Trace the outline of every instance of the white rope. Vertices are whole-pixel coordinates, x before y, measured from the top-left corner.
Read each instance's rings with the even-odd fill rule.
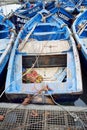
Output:
[[[82,125],[83,129],[84,130],[86,130],[85,126],[86,128],[87,126],[79,117],[80,116],[78,116],[74,113],[72,113],[66,109],[61,105],[55,101],[51,94],[49,93],[50,96],[53,102],[65,111],[72,117],[73,117],[75,122],[79,121]]]
[[[57,105],[63,110],[69,114],[74,120],[76,122],[78,122],[78,120],[81,124],[83,128],[83,130],[86,130],[87,125],[78,117],[80,116],[76,116],[78,115],[69,111],[61,105],[55,101],[51,94],[49,94],[53,102]],[[19,130],[17,129],[27,127],[40,123],[41,122],[45,122],[49,120],[56,119],[58,117],[54,117],[52,118],[48,118],[44,120],[38,121],[37,122],[24,125],[19,126],[13,129],[14,130]],[[16,107],[14,108],[17,108],[19,106],[21,106],[19,105]],[[14,109],[13,108],[13,110],[14,110]],[[10,112],[10,111],[9,110],[9,112]],[[8,113],[7,112],[7,114],[8,114]]]
[[[37,56],[35,61],[31,68],[27,70],[27,72],[22,75],[22,77],[26,75],[27,73],[33,69],[39,58],[40,54],[41,54],[45,46],[49,41],[49,39],[42,48],[41,51],[41,53],[37,55],[39,56]],[[11,85],[20,79],[21,78],[17,78],[17,80],[16,81],[12,81],[7,87],[8,88],[4,89],[4,90],[0,95],[0,99],[2,97],[6,90],[8,90],[8,89],[10,86]],[[51,35],[50,36],[51,38]]]

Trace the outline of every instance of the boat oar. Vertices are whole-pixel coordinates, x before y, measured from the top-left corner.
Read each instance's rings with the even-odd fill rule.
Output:
[[[18,48],[20,52],[22,50],[29,38],[33,32],[37,25],[37,23],[35,23],[33,27],[30,32],[29,32],[25,38],[19,46]]]

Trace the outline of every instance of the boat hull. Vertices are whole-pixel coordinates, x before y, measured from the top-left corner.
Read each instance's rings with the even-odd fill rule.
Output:
[[[13,43],[15,36],[15,32],[14,34],[15,30],[15,29],[14,25],[9,21],[11,20],[4,19],[4,16],[2,15],[0,15],[0,86],[3,86],[3,84],[5,81],[6,69],[7,65],[10,55],[13,44]]]
[[[9,66],[6,81],[5,89],[6,89],[5,93],[8,98],[11,102],[23,102],[24,99],[29,96],[37,96],[41,95],[43,98],[47,96],[51,97],[51,99],[53,95],[55,101],[58,102],[73,102],[77,99],[78,99],[80,95],[83,91],[82,87],[82,83],[80,65],[78,53],[75,43],[70,31],[67,26],[63,26],[64,22],[57,18],[53,16],[50,16],[48,12],[43,10],[39,13],[24,25],[23,30],[20,31],[13,47],[9,62]],[[27,43],[23,42],[19,43],[20,38],[21,39]],[[45,18],[44,16],[45,13]]]
[[[81,94],[60,94],[58,95],[54,95],[52,96],[55,102],[56,101],[58,103],[66,104],[67,103],[73,103],[79,98]],[[10,102],[17,103],[22,103],[27,96],[26,94],[6,94],[6,96]],[[46,104],[47,102],[44,101],[44,103],[43,102],[39,102],[39,100],[35,101],[34,103],[37,104],[35,103],[40,104],[38,103],[42,104],[41,103],[43,104]],[[44,99],[42,100],[46,100],[46,97],[49,97],[51,100],[51,96],[44,96]],[[33,99],[32,101],[31,99],[31,103],[33,103]],[[48,104],[49,104],[50,103],[48,103]]]
[[[83,11],[83,13],[80,13],[77,17],[77,18],[74,22],[72,26],[73,33],[77,44],[77,47],[79,51],[81,61],[81,65],[83,69],[83,71],[84,69],[87,74],[87,33],[86,29],[87,25],[86,20],[87,22],[87,11],[85,11],[87,10]]]
[[[30,7],[22,9],[22,7],[17,9],[10,18],[10,19],[14,24],[16,28],[17,33],[23,26],[26,22],[34,16],[41,10],[43,9],[43,5],[40,1],[40,3],[38,3],[34,6],[31,5]],[[25,6],[27,3],[24,4],[24,5]],[[23,5],[22,4],[22,6],[23,6]],[[32,6],[32,7],[31,8],[31,6]]]

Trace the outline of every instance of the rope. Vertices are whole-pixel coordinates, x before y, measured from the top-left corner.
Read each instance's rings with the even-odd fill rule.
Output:
[[[22,77],[24,76],[33,69],[35,65],[38,61],[39,58],[43,51],[43,50],[48,43],[50,41],[48,40],[42,48],[40,53],[38,54],[34,63],[31,68],[26,71],[27,72],[23,74]],[[51,34],[49,38],[50,40],[51,36]]]
[[[43,47],[41,51],[41,53],[38,54],[36,59],[34,63],[31,68],[26,71],[27,72],[23,74],[22,77],[24,76],[33,69],[39,58],[39,57],[42,52],[45,46],[49,41],[47,41]],[[0,99],[2,97],[5,92],[10,86],[11,85],[16,81],[12,81],[4,91],[0,94]],[[51,34],[50,36],[49,40],[51,38]],[[21,78],[16,79],[19,80]]]
[[[32,70],[37,62],[40,56],[40,54],[42,54],[44,48],[47,43],[48,45],[48,42],[50,41],[48,40],[43,47],[41,51],[41,53],[38,54],[34,63],[31,67],[31,68],[26,71],[27,72],[23,74],[22,77],[24,76]],[[12,81],[4,91],[3,89],[3,91],[0,95],[0,99],[2,97],[5,92],[10,86],[11,85],[16,81]],[[21,78],[16,79],[19,80]],[[50,37],[49,39],[51,38],[51,34]]]
[[[78,116],[74,113],[72,113],[66,109],[61,105],[55,101],[51,94],[49,94],[53,102],[57,105],[63,110],[68,113],[71,117],[73,117],[75,122],[79,121],[82,125],[83,129],[84,130],[86,130],[85,126],[86,128],[87,126],[79,117],[80,116]],[[18,130],[20,128],[28,127],[39,123],[43,123],[50,120],[55,119],[58,117],[54,117],[52,118],[48,118],[44,120],[35,122],[36,123],[32,123],[24,125],[19,126],[13,129],[14,130]],[[47,91],[48,91],[48,90],[47,89]]]
[[[80,116],[78,116],[74,113],[69,112],[71,111],[67,111],[67,109],[66,109],[61,105],[55,101],[51,94],[49,93],[50,96],[53,102],[65,111],[72,117],[73,117],[75,122],[79,121],[82,125],[83,129],[84,130],[86,130],[85,126],[86,128],[87,126],[79,117]]]
[[[87,126],[79,117],[80,116],[78,116],[74,113],[72,113],[66,109],[61,105],[55,101],[51,94],[49,93],[50,96],[53,102],[57,105],[63,110],[68,113],[71,117],[73,117],[75,122],[79,121],[82,125],[83,129],[84,130],[86,130],[85,126],[86,128]],[[17,129],[27,127],[40,123],[44,122],[43,123],[50,120],[55,119],[58,117],[54,117],[52,118],[48,118],[44,120],[38,121],[37,122],[24,125],[19,126],[15,128],[12,129],[15,130],[19,130]],[[8,113],[12,112],[14,110],[23,104],[18,104],[16,107],[11,110],[8,110],[6,114],[4,116],[6,117]],[[38,95],[40,92],[40,91],[44,91],[45,87],[43,87],[43,89],[38,91],[37,94],[36,93],[33,97]],[[48,88],[46,88],[46,91],[48,91]]]
[[[28,73],[29,71],[33,69],[39,58],[41,53],[42,53],[42,52],[44,48],[44,45],[43,47],[40,54],[37,56],[35,61],[30,70],[29,68],[28,71],[22,75],[22,77]],[[25,126],[30,126],[34,124],[35,124],[46,121],[48,120],[42,120],[42,121],[34,123],[32,123]],[[10,86],[10,85],[16,81],[12,81],[14,82],[10,82],[12,83],[5,89],[0,96],[1,97],[4,93]],[[6,114],[6,115],[10,112],[11,112],[21,105],[21,104],[17,106],[13,109],[11,110],[9,110]],[[16,128],[15,129],[15,130],[19,128],[26,127],[24,126],[20,126]],[[39,94],[39,93],[41,90],[37,92],[37,94],[35,92],[35,95],[33,97]],[[72,114],[68,112],[70,115]],[[47,44],[49,41],[46,43]],[[58,105],[59,105],[59,104],[58,103]],[[61,106],[61,105],[60,104],[60,106]],[[64,108],[64,110],[65,110],[65,109]],[[49,119],[50,121],[50,118]],[[51,119],[52,119],[52,118],[51,117]],[[53,117],[53,119],[54,119],[54,118]],[[85,130],[85,129],[84,128],[84,130]]]

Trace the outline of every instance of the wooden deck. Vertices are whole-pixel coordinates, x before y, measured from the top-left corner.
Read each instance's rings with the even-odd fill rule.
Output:
[[[65,40],[66,41],[62,40],[61,41],[59,40],[58,40],[54,41],[56,40],[46,41],[41,41],[33,40],[33,39],[29,41],[29,43],[28,41],[22,50],[20,51],[23,52],[31,54],[38,54],[42,53],[40,54],[54,53],[58,53],[69,50],[70,48],[69,42]]]

